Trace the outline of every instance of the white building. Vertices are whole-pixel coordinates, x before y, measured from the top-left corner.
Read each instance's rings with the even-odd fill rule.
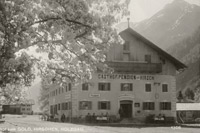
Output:
[[[152,114],[158,115],[159,114],[165,114],[165,116],[176,117],[176,81],[175,76],[177,72],[185,68],[186,66],[176,59],[139,34],[130,28],[120,32],[120,36],[125,40],[125,45],[116,45],[112,47],[107,55],[107,59],[106,63],[115,70],[114,73],[110,74],[99,72],[95,73],[92,78],[88,83],[81,83],[76,86],[67,85],[66,88],[61,88],[53,83],[49,90],[49,101],[51,114],[57,113],[61,116],[63,114],[74,117],[85,116],[89,113],[98,115],[107,113],[110,115],[118,116],[120,107],[124,113],[120,117],[129,118],[136,118],[144,120],[147,115]]]

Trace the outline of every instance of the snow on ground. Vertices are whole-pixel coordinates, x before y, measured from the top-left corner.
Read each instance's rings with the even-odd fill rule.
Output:
[[[199,133],[199,129],[197,128],[191,128],[173,127],[124,127],[115,127],[95,126],[83,125],[67,123],[63,123],[43,121],[39,119],[39,116],[19,116],[11,115],[7,116],[7,114],[5,118],[5,123],[0,124],[0,130],[7,130],[11,131],[7,133],[172,133]]]

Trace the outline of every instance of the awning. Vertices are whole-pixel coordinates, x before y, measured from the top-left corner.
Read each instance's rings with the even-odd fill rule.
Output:
[[[200,103],[176,103],[176,110],[179,111],[200,111]]]

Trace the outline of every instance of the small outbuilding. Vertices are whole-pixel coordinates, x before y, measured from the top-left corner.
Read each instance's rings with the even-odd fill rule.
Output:
[[[198,122],[198,120],[200,117],[200,103],[178,103],[176,104],[177,118],[178,122],[183,123],[189,123]]]

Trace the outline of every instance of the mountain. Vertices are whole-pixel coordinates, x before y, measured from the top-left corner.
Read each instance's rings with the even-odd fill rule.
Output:
[[[192,89],[195,93],[196,95],[198,92],[198,97],[200,93],[200,26],[191,36],[184,39],[178,43],[172,46],[168,49],[168,52],[178,59],[185,63],[188,67],[185,71],[177,75],[177,90],[180,90],[184,92],[189,89]],[[200,100],[199,97],[198,99]]]
[[[160,47],[164,49],[166,49],[171,46],[183,39],[189,36],[193,33],[194,33],[196,29],[200,26],[200,7],[196,5],[185,2],[187,1],[181,0],[175,0],[171,3],[166,5],[165,7],[150,18],[138,23],[134,25],[133,29],[135,30],[153,42]]]

